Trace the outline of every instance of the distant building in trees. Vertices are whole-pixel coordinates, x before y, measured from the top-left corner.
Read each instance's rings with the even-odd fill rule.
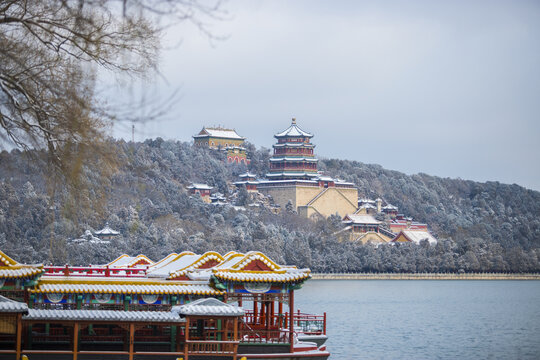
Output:
[[[416,222],[411,218],[405,218],[402,214],[398,214],[396,217],[388,222],[388,225],[391,231],[396,234],[403,230],[415,230],[428,231],[427,224],[423,223]]]
[[[258,182],[256,178],[256,175],[248,172],[245,173],[240,175],[239,174],[240,181],[235,182],[234,185],[239,188],[241,187],[245,187],[248,192],[256,192],[257,190],[257,186]]]
[[[243,163],[247,165],[249,164],[249,160],[247,157],[247,152],[245,147],[243,147],[245,138],[241,136],[233,129],[228,129],[220,127],[208,128],[204,127],[198,134],[193,136],[195,146],[204,147],[217,150],[222,150],[226,152],[226,158],[228,163],[236,163],[238,164]]]
[[[428,241],[430,245],[434,245],[438,243],[434,236],[426,230],[403,230],[391,241],[395,243],[402,242],[412,242],[419,245],[421,241],[426,240]]]
[[[189,193],[193,195],[200,195],[200,196],[204,202],[209,203],[211,202],[210,196],[212,188],[214,187],[212,187],[206,184],[202,184],[194,183],[189,186],[188,187]]]
[[[344,230],[349,233],[349,240],[351,241],[364,243],[385,243],[390,242],[393,238],[393,234],[382,227],[383,222],[375,219],[372,215],[362,214],[349,214],[344,217],[343,222],[346,226]]]
[[[392,217],[396,217],[398,214],[398,207],[395,206],[391,204],[387,204],[386,206],[382,207],[382,212],[391,216]]]
[[[100,230],[94,232],[94,235],[102,240],[111,240],[116,237],[120,235],[120,232],[117,231],[110,228],[109,224],[107,221],[104,228]]]

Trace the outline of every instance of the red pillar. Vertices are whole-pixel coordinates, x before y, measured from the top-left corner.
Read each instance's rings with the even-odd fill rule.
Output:
[[[289,333],[290,349],[290,353],[294,353],[294,290],[290,290],[289,297],[289,317],[290,315],[289,324]]]

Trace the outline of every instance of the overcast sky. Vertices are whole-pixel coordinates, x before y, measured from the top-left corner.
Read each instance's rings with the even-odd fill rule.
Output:
[[[178,89],[180,96],[166,121],[137,125],[136,140],[157,136],[187,141],[204,126],[221,125],[232,128],[257,146],[271,147],[274,141],[273,135],[289,126],[291,117],[296,117],[301,128],[315,134],[316,153],[320,156],[374,163],[410,174],[422,172],[437,176],[519,184],[540,191],[540,5],[539,1],[281,1],[231,1],[224,5],[229,13],[228,20],[211,22],[213,34],[227,39],[211,42],[192,26],[184,25],[170,30],[164,42],[168,47],[181,41],[181,45],[162,53],[161,71],[164,77],[153,84],[141,85],[146,94],[166,94]],[[131,137],[124,127],[115,130],[116,136]]]

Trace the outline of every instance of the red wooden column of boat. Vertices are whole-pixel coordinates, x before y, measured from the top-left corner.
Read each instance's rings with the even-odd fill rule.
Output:
[[[289,323],[289,334],[290,348],[290,352],[293,353],[294,351],[294,290],[291,289],[289,295],[289,318],[290,316]]]

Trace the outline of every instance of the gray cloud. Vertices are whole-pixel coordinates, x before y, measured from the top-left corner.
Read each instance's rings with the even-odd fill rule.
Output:
[[[540,115],[540,6],[538,2],[510,1],[353,1],[349,2],[321,1],[234,1],[227,4],[232,19],[213,24],[213,32],[229,37],[213,45],[193,27],[182,25],[167,33],[166,43],[172,44],[182,40],[180,48],[164,52],[162,70],[169,85],[160,82],[145,91],[164,93],[181,86],[182,97],[172,112],[173,121],[145,125],[139,129],[141,137],[146,135],[187,140],[204,125],[220,124],[233,127],[255,144],[269,147],[273,141],[272,134],[288,126],[291,117],[296,116],[301,126],[314,133],[319,155],[381,164],[385,167],[410,173],[423,172],[441,176],[458,177],[482,181],[495,180],[540,189]],[[115,132],[119,135],[125,134],[123,129]]]

